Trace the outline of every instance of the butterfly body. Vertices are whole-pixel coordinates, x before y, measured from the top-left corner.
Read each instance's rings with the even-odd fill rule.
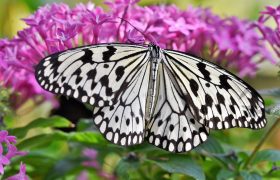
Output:
[[[154,101],[156,96],[156,86],[158,75],[158,70],[159,66],[162,61],[162,52],[161,48],[153,44],[152,44],[148,46],[150,54],[151,54],[150,58],[151,74],[149,82],[150,82],[148,90],[147,103],[148,103],[146,111],[146,118],[148,122],[151,117],[154,105]]]
[[[154,145],[171,152],[184,152],[192,149],[205,141],[211,129],[226,129],[234,127],[242,127],[254,129],[263,128],[266,123],[263,100],[259,94],[250,86],[235,75],[212,63],[178,51],[166,50],[152,44],[148,46],[111,43],[81,47],[54,54],[43,59],[36,68],[36,79],[43,88],[53,93],[69,96],[94,106],[93,121],[105,138],[113,143],[126,146],[142,143],[144,139]]]

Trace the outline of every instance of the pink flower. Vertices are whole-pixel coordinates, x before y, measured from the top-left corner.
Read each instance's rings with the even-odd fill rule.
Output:
[[[1,131],[0,132],[0,174],[3,174],[4,172],[4,166],[8,165],[9,164],[11,159],[15,156],[22,156],[27,154],[27,153],[22,151],[18,151],[15,145],[12,145],[16,143],[16,138],[17,137],[8,135],[8,132],[4,130],[3,130]],[[7,149],[8,150],[4,152],[3,149],[3,145],[5,149]]]
[[[105,173],[97,160],[97,158],[98,152],[96,150],[87,148],[85,149],[84,149],[82,153],[84,157],[86,160],[83,162],[82,163],[83,166],[95,169],[96,170],[97,170],[99,176],[109,180],[109,179],[114,180],[116,179],[115,176],[112,175],[106,172]],[[79,180],[84,180],[88,179],[88,174],[85,172],[87,171],[83,171],[78,177]]]
[[[16,143],[16,137],[14,136],[10,136],[8,135],[8,131],[4,130],[1,130],[0,133],[0,143],[4,143],[3,142],[10,144],[11,143]]]
[[[143,44],[145,40],[143,36],[144,35],[138,34],[140,33],[136,30],[134,29],[130,31],[129,30],[127,37],[128,42],[138,44]]]
[[[84,157],[88,160],[86,160],[81,164],[87,167],[98,168],[100,168],[100,166],[96,158],[97,156],[97,151],[93,149],[88,149],[88,148],[84,150],[83,149],[83,153]]]
[[[8,146],[8,151],[6,155],[7,158],[10,159],[15,156],[24,156],[28,153],[23,151],[18,151],[16,147],[17,146],[15,146],[11,144],[6,145]]]
[[[88,180],[89,179],[87,171],[82,171],[78,176],[76,179],[77,180]]]
[[[7,178],[6,180],[29,180],[28,176],[26,174],[26,168],[25,164],[21,163],[20,168],[20,170],[18,174],[12,176]]]
[[[262,34],[263,38],[264,41],[269,43],[271,47],[274,51],[277,57],[279,58],[280,56],[280,4],[278,7],[274,7],[268,6],[265,11],[261,12],[262,15],[260,16],[259,21],[255,23],[256,25],[259,29]],[[275,23],[275,27],[270,27],[265,25],[268,20],[272,18],[273,19]],[[261,50],[262,54],[267,58],[274,58],[265,50]]]
[[[4,174],[4,166],[9,164],[10,162],[8,158],[2,154],[3,152],[3,148],[1,144],[0,145],[0,174]]]

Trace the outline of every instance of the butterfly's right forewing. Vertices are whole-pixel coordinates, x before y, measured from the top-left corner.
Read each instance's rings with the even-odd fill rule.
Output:
[[[138,72],[140,67],[147,63],[149,50],[146,47],[134,45],[110,44],[87,46],[58,53],[48,56],[41,61],[36,68],[36,78],[38,82],[44,89],[53,93],[73,97],[85,103],[89,103],[97,107],[102,107],[112,105],[118,102],[119,97],[123,94],[124,90],[134,81],[135,76]]]

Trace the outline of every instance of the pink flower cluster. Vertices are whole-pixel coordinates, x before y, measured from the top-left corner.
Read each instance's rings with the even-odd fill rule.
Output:
[[[112,42],[147,43],[152,41],[164,48],[172,49],[190,53],[200,56],[236,70],[240,76],[254,76],[257,70],[257,66],[260,61],[267,60],[273,63],[276,61],[271,55],[264,42],[271,38],[265,30],[263,35],[259,34],[254,22],[239,19],[235,17],[223,18],[212,13],[209,9],[189,7],[185,10],[181,10],[173,5],[157,5],[142,7],[136,4],[138,0],[113,0],[115,1],[105,2],[109,8],[109,12],[91,3],[85,4],[79,4],[72,9],[65,4],[53,4],[42,7],[29,17],[24,20],[29,27],[18,32],[18,36],[10,40],[4,39],[0,40],[0,81],[7,87],[12,87],[16,92],[20,92],[22,98],[16,101],[18,105],[25,100],[36,95],[42,95],[46,99],[52,99],[53,96],[40,88],[34,78],[34,66],[44,57],[49,54],[71,48],[83,45]],[[259,24],[260,28],[267,29],[267,26]]]
[[[259,28],[261,33],[262,33],[264,40],[269,43],[271,47],[274,51],[276,55],[276,56],[280,57],[280,4],[279,6],[274,8],[275,7],[268,6],[265,11],[261,12],[262,15],[260,17],[257,23],[256,23],[258,28]],[[266,22],[272,18],[275,23],[275,27],[273,28],[274,27],[265,26]]]
[[[0,133],[0,175],[4,173],[4,166],[5,166],[11,163],[10,162],[11,158],[12,158],[19,155],[22,156],[22,155],[26,155],[26,152],[18,151],[15,145],[14,145],[16,142],[16,138],[17,137],[8,135],[8,132],[4,130],[1,130]],[[4,149],[7,149],[7,151],[5,154]]]

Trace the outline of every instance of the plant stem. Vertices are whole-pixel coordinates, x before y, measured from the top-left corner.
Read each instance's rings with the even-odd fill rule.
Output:
[[[270,128],[265,134],[262,139],[261,139],[257,145],[254,149],[247,161],[245,163],[243,167],[243,169],[246,169],[251,162],[255,157],[256,154],[259,150],[263,144],[272,133],[273,131],[277,126],[280,121],[280,117],[278,118],[277,118],[273,125]]]

